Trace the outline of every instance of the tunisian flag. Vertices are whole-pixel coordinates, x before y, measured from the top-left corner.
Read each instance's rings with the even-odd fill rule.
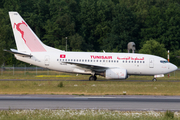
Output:
[[[60,58],[66,58],[66,55],[64,54],[60,54]]]

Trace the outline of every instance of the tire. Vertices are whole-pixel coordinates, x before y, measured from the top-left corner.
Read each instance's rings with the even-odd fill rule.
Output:
[[[94,76],[90,76],[89,79],[89,81],[93,81],[94,80]]]
[[[95,77],[94,75],[94,81],[98,80],[97,79],[96,75]]]
[[[158,80],[155,78],[154,77],[152,81],[155,82]]]

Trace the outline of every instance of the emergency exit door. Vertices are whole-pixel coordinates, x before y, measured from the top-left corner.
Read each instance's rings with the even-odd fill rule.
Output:
[[[154,60],[155,59],[151,58],[149,60],[149,66],[150,68],[154,68]]]
[[[45,62],[45,66],[49,66],[50,62],[50,58],[47,54],[45,57],[45,61],[43,62]]]

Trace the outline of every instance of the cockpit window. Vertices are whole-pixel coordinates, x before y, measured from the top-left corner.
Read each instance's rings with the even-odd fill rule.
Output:
[[[168,61],[166,60],[160,60],[161,63],[168,63]]]

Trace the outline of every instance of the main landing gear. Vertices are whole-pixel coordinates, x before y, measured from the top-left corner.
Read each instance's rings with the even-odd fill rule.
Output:
[[[152,81],[155,82],[158,80],[155,78],[153,78]]]
[[[96,81],[97,79],[98,78],[94,75],[93,77],[93,75],[89,77],[89,81],[94,81],[92,80]]]

